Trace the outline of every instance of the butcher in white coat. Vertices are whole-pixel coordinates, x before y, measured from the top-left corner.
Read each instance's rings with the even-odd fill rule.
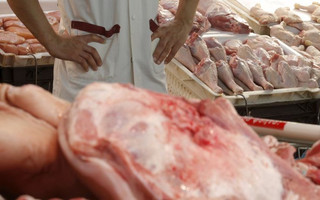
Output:
[[[180,0],[179,6],[175,19],[171,22],[158,28],[154,33],[150,30],[149,21],[156,18],[158,4],[158,0],[58,0],[58,6],[61,13],[60,34],[55,33],[46,19],[37,0],[8,0],[9,5],[20,19],[46,48],[50,54],[56,57],[54,68],[54,77],[53,94],[71,102],[80,90],[88,84],[96,81],[109,82],[131,83],[138,87],[144,88],[159,92],[166,92],[166,83],[163,62],[168,63],[185,41],[192,26],[192,20],[199,0]],[[101,32],[101,28],[106,30]]]

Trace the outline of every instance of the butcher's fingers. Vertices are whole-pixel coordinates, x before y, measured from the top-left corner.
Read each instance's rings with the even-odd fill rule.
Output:
[[[176,20],[174,20],[161,26],[152,34],[151,39],[153,40],[157,38],[159,38],[160,39],[158,44],[154,52],[153,51],[153,56],[155,63],[159,64],[163,62],[165,59],[165,63],[167,63],[171,61],[175,54],[178,50],[184,43],[186,40],[191,29],[191,25],[182,23],[183,22]]]
[[[103,44],[106,40],[101,37],[93,34],[88,35],[76,36],[59,36],[55,38],[57,41],[51,43],[47,48],[50,54],[55,57],[65,60],[73,61],[79,64],[87,71],[89,65],[93,69],[95,69],[103,64],[97,50],[90,46],[89,43],[94,42]]]

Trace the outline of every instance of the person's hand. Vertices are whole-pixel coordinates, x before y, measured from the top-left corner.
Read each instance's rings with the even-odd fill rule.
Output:
[[[88,45],[88,43],[93,42],[101,43],[101,44],[105,42],[105,39],[97,35],[93,34],[87,34],[89,35],[77,36],[58,36],[58,35],[51,40],[50,44],[47,45],[47,49],[49,53],[53,56],[61,59],[73,61],[81,65],[85,71],[88,71],[90,66],[95,72],[98,68],[98,67],[102,65],[102,61],[96,49]]]
[[[153,51],[153,56],[155,63],[159,64],[163,62],[164,60],[165,64],[166,64],[170,62],[173,58],[177,52],[184,43],[185,42],[192,27],[192,22],[186,22],[182,20],[175,19],[161,26],[152,34],[151,38],[152,42],[154,39],[159,38],[160,39],[156,48],[154,52]]]

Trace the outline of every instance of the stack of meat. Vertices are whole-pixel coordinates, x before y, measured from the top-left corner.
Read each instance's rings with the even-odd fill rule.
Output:
[[[320,83],[320,68],[308,59],[301,56],[293,55],[285,55],[283,50],[278,41],[268,36],[258,36],[242,41],[234,39],[227,41],[223,45],[213,37],[206,37],[202,38],[193,33],[189,38],[184,46],[178,52],[175,57],[179,61],[192,72],[215,92],[222,92],[221,88],[217,85],[219,78],[235,95],[249,90],[270,90],[274,88],[284,88],[303,87],[318,88]]]
[[[228,31],[236,33],[241,33],[248,34],[251,30],[246,21],[233,12],[229,6],[224,3],[220,0],[200,0],[194,20],[192,32],[196,32],[200,34],[207,31],[210,27],[219,29],[224,31]],[[177,11],[178,4],[178,0],[160,0],[158,20],[160,24],[167,22],[173,19]]]
[[[320,194],[320,187],[299,173],[287,160],[280,151],[278,146],[263,142],[253,130],[238,116],[236,111],[228,100],[221,98],[215,100],[189,101],[181,98],[169,96],[140,89],[128,85],[95,83],[82,90],[71,107],[40,89],[31,86],[16,88],[6,85],[0,85],[0,118],[8,122],[0,127],[0,134],[18,135],[17,130],[24,130],[23,135],[30,134],[35,135],[31,141],[41,145],[46,131],[59,138],[59,144],[63,153],[78,177],[93,193],[96,199],[113,199],[134,200],[165,199],[169,200],[196,199],[206,200],[217,199],[241,199],[245,200],[256,199],[262,200],[301,199],[317,199]],[[42,130],[38,135],[28,131]],[[59,185],[63,190],[65,182],[61,181]],[[63,118],[58,117],[61,112],[65,113]],[[38,194],[36,198],[46,198]],[[20,122],[20,129],[15,129]],[[280,152],[273,153],[275,148]],[[314,154],[311,150],[309,158]],[[11,157],[5,157],[9,159],[18,159]],[[65,192],[70,191],[65,187]],[[54,131],[58,128],[58,134]]]
[[[309,6],[303,6],[299,4],[295,5],[296,9],[312,12],[312,18],[315,22],[304,22],[297,16],[293,17],[293,15],[288,15],[287,20],[278,25],[272,26],[270,31],[270,35],[279,39],[293,48],[304,56],[312,60],[316,65],[320,66],[320,56],[319,58],[320,52],[320,24],[316,23],[320,19],[320,6],[317,2]],[[295,28],[293,32],[291,31],[293,26]]]
[[[17,17],[5,17],[0,19],[0,48],[6,53],[12,53],[18,55],[22,55],[33,54],[41,52],[46,52],[46,49],[37,41],[29,30],[25,26]],[[51,25],[56,32],[58,31],[60,19],[60,15],[58,11],[53,11],[55,12],[50,12],[46,14],[48,20]]]

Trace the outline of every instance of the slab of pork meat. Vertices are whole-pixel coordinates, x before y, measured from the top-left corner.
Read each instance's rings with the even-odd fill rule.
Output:
[[[245,123],[239,116],[229,101],[223,98],[213,101],[208,100],[192,102],[179,98],[151,92],[127,85],[95,83],[82,90],[71,108],[59,127],[59,140],[66,156],[84,182],[93,190],[99,199],[123,199],[127,200],[136,199],[142,200],[149,199],[242,199],[251,200],[258,199],[263,200],[276,199],[315,199],[320,195],[319,188],[296,171],[286,162],[270,151],[264,142]]]

